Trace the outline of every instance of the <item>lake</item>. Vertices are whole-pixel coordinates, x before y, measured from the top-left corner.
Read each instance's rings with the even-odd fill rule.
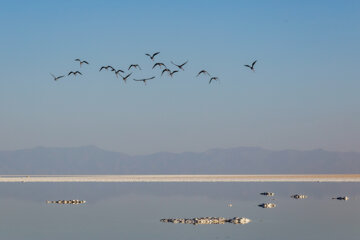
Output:
[[[85,239],[145,239],[149,240],[172,239],[317,239],[359,239],[360,233],[360,183],[0,183],[0,239],[13,240]],[[199,225],[164,223],[159,220],[165,218],[191,218],[208,216],[229,218],[236,217],[245,217],[251,219],[250,224],[238,225],[229,223],[221,225]],[[47,204],[46,200],[64,200],[75,199],[86,200],[86,204],[72,205]],[[276,203],[276,207],[272,209],[259,208],[259,204],[268,202]],[[289,196],[300,193],[307,195],[308,199],[294,199]],[[347,201],[334,200],[330,198],[345,195],[351,198]],[[258,193],[266,191],[275,192],[275,197],[262,196]]]

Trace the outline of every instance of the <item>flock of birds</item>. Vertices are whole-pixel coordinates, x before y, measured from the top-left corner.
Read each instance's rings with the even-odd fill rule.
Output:
[[[156,62],[155,61],[155,57],[161,52],[156,52],[152,54],[144,54],[149,57],[151,61],[155,62],[152,67],[152,69],[158,68],[163,71],[160,72],[162,77],[165,73],[172,78],[174,74],[179,73],[180,70],[185,71],[184,66],[189,62],[187,61],[181,64],[177,64],[172,61],[170,63],[177,68],[174,69],[176,70],[172,70],[166,65],[162,62]],[[125,71],[120,69],[116,69],[112,66],[109,65],[100,67],[99,72],[104,70],[113,72],[117,78],[121,77],[126,84],[127,79],[136,71],[140,71],[143,69],[137,64],[130,64],[127,69],[128,73],[125,73]],[[219,79],[218,77],[209,75],[209,72],[203,69],[197,73],[196,77],[205,76],[209,77],[209,85],[213,81],[218,81]],[[146,81],[152,80],[156,78],[154,75],[150,77],[144,78],[139,79],[133,78],[133,81],[142,82],[146,85]],[[85,64],[89,66],[89,61],[79,59],[75,59],[75,61],[79,62],[80,68]],[[82,75],[81,71],[75,70],[77,71],[71,71],[66,75],[68,76],[72,75],[76,77],[78,75]],[[258,60],[256,60],[250,65],[243,65],[255,72],[254,66]],[[55,76],[54,74],[50,73],[54,80],[56,81],[66,76],[65,75]],[[134,72],[130,72],[131,69]]]

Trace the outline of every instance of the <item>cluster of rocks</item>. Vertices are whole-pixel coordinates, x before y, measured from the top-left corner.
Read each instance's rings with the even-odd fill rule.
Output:
[[[258,207],[267,208],[275,208],[276,206],[276,204],[272,203],[263,203],[257,206],[260,206]]]
[[[263,192],[261,193],[260,194],[260,195],[269,196],[273,196],[276,194],[272,192]]]
[[[223,217],[204,217],[200,218],[196,218],[188,219],[183,218],[167,219],[162,219],[159,221],[166,223],[171,223],[178,224],[176,223],[189,224],[197,225],[200,224],[223,224],[227,223],[240,224],[246,224],[250,222],[251,222],[251,220],[247,218],[234,217],[234,218],[227,219]]]
[[[51,201],[47,201],[47,203],[60,204],[82,204],[87,202],[84,200],[79,200],[75,199],[77,200],[63,200]]]
[[[305,199],[309,197],[306,195],[295,194],[295,195],[290,196],[295,199]]]

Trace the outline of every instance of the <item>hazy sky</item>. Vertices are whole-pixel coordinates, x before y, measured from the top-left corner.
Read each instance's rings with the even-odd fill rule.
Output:
[[[356,1],[340,1],[195,1],[125,1],[30,1],[1,1],[0,16],[0,150],[27,148],[38,146],[69,146],[96,145],[103,148],[133,154],[140,154],[161,151],[201,151],[216,147],[257,146],[273,149],[310,149],[319,148],[344,151],[360,151],[360,60],[360,3]],[[156,59],[169,64],[171,60],[179,63],[190,60],[183,71],[173,78],[159,77],[145,84],[130,80],[125,84],[112,73],[98,71],[100,66],[110,64],[117,68],[125,69],[132,63],[139,63],[144,70],[140,73],[134,72],[137,77],[159,76],[159,70],[151,71],[152,63],[143,53],[161,51]],[[49,73],[66,74],[71,70],[81,70],[84,76],[63,78],[55,83]],[[221,79],[209,85],[206,77],[194,77],[203,68]],[[81,58],[89,61],[91,65],[80,68],[74,58]],[[242,66],[258,59],[255,73]]]

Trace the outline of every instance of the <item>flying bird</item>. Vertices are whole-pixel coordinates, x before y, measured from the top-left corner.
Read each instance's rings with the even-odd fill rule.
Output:
[[[256,59],[251,65],[252,66],[248,65],[244,65],[244,66],[249,68],[253,71],[255,72],[254,67],[254,66],[257,61]]]
[[[201,75],[201,74],[205,74],[203,75],[207,74],[209,76],[211,75],[205,70],[201,70],[197,75],[197,77]]]
[[[218,77],[211,77],[209,81],[209,85],[213,80],[217,81],[218,79]]]
[[[178,65],[171,61],[171,63],[179,68],[179,69],[184,70],[183,67],[186,63],[187,64],[188,61],[187,61],[180,65]]]
[[[131,64],[128,69],[129,71],[132,67],[137,68],[140,70],[141,70],[141,67],[137,64]]]
[[[54,79],[54,81],[56,81],[61,78],[65,76],[63,75],[57,77],[54,75],[50,73],[50,74]]]
[[[161,52],[157,52],[151,55],[147,53],[145,55],[150,57],[150,59],[154,61],[154,57],[160,53]]]
[[[153,69],[157,66],[159,66],[161,70],[162,66],[163,67],[167,68],[165,64],[160,62],[159,63],[155,63],[152,68]]]
[[[155,76],[153,76],[153,77],[141,79],[132,79],[135,81],[143,81],[146,86],[146,81],[149,80],[151,80],[155,78]]]
[[[111,71],[112,71],[116,70],[111,66],[109,65],[107,66],[102,66],[99,71],[99,72],[103,70],[101,69],[104,69],[108,70],[110,67]]]
[[[168,72],[170,76],[171,72],[171,70],[167,68],[166,68],[162,71],[161,76],[166,72]]]
[[[82,64],[86,63],[84,64],[90,64],[88,62],[84,60],[85,61],[81,61],[80,59],[75,59],[76,62],[77,60],[80,64],[80,68],[82,65]]]
[[[124,71],[120,69],[117,70],[113,69],[110,71],[114,71],[117,78],[118,78],[118,76],[120,72],[123,73],[124,73]]]
[[[179,71],[177,70],[173,70],[175,71],[169,72],[169,74],[172,78],[173,76],[173,74]]]
[[[68,73],[68,76],[72,74],[75,76],[78,74],[82,75],[81,72],[77,71],[74,72],[72,71]]]
[[[130,76],[131,76],[132,73],[131,73],[126,76],[125,77],[120,74],[120,75],[125,83],[126,83],[127,78]]]

